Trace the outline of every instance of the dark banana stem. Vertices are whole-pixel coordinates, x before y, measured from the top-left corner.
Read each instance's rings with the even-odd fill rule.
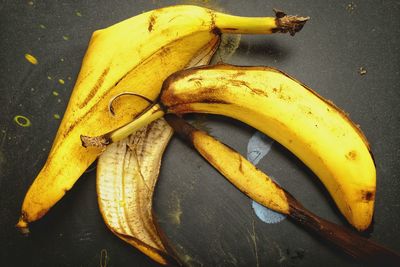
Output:
[[[400,262],[400,255],[393,251],[368,239],[361,236],[346,228],[323,219],[304,208],[293,196],[286,192],[290,208],[289,216],[294,222],[298,223],[307,229],[310,230],[319,236],[335,245],[349,255],[358,261],[360,261],[372,266],[399,266]]]

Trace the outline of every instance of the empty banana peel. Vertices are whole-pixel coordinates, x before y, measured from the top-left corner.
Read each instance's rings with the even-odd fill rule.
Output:
[[[105,152],[99,157],[97,167],[97,189],[99,208],[105,222],[109,229],[120,238],[132,245],[160,264],[171,264],[175,261],[168,253],[163,244],[154,224],[152,212],[152,197],[158,176],[162,156],[166,146],[173,132],[164,119],[159,119],[133,134],[128,138],[108,146]]]
[[[56,203],[61,199],[88,167],[101,153],[101,149],[81,147],[80,135],[96,136],[116,129],[131,121],[133,117],[146,107],[147,102],[140,99],[133,99],[120,98],[116,104],[117,116],[109,116],[108,103],[112,97],[127,91],[143,95],[152,100],[156,99],[159,94],[162,83],[170,74],[201,61],[202,55],[212,53],[218,44],[221,33],[269,34],[277,32],[288,32],[292,35],[301,29],[308,18],[287,15],[281,12],[276,12],[276,17],[254,18],[233,16],[196,6],[172,6],[144,13],[93,33],[66,111],[45,164],[25,196],[19,221],[17,225],[22,231],[28,232],[28,223],[38,220]]]
[[[345,228],[325,220],[312,213],[305,208],[292,196],[277,184],[268,176],[259,170],[251,163],[237,152],[217,140],[206,133],[195,128],[175,115],[169,114],[164,117],[179,136],[196,149],[209,163],[229,180],[234,185],[245,194],[259,203],[271,209],[289,216],[293,221],[297,223],[335,245],[349,255],[358,260],[370,264],[376,264],[388,266],[396,266],[400,261],[400,255],[372,241],[360,236]]]

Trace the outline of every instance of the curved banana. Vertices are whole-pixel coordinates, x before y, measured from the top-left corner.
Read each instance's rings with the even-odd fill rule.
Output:
[[[376,186],[376,171],[369,145],[363,133],[347,116],[347,115],[332,103],[324,99],[311,89],[280,71],[267,67],[243,67],[227,65],[217,65],[190,69],[178,72],[172,75],[164,82],[161,97],[161,105],[154,105],[150,108],[137,119],[125,127],[102,137],[111,140],[117,140],[127,134],[126,129],[130,132],[135,129],[136,124],[144,125],[154,119],[163,116],[165,112],[182,114],[195,112],[225,115],[242,121],[265,133],[286,147],[300,159],[317,175],[328,190],[342,213],[353,226],[359,230],[364,230],[370,225],[373,215]]]
[[[281,213],[286,214],[295,222],[321,237],[352,257],[367,264],[391,266],[397,266],[400,261],[400,254],[353,232],[342,226],[330,222],[319,217],[306,209],[292,196],[277,184],[267,175],[256,168],[255,166],[236,151],[215,139],[206,133],[197,129],[175,115],[168,114],[164,117],[177,134],[202,155],[209,163],[242,192],[254,200],[263,205]]]
[[[374,163],[366,137],[356,125],[337,107],[304,85],[283,73],[275,69],[264,67],[239,67],[223,65],[182,71],[170,76],[163,85],[161,100],[168,112],[179,113],[199,112],[225,115],[242,121],[256,128],[276,140],[290,150],[298,157],[319,177],[330,193],[341,211],[352,225],[362,231],[370,225],[373,213],[376,184],[376,172]]]
[[[132,117],[143,109],[147,103],[139,99],[135,100],[135,105],[126,105],[126,99],[122,98],[116,103],[117,117],[109,116],[108,103],[112,97],[126,91],[145,95],[150,99],[154,99],[158,96],[163,80],[171,74],[182,69],[194,60],[200,60],[198,55],[206,52],[213,53],[213,49],[218,43],[220,33],[248,33],[267,34],[275,32],[288,32],[292,34],[300,30],[308,18],[288,16],[281,12],[276,12],[276,17],[257,18],[239,17],[216,12],[212,10],[195,6],[173,6],[144,13],[93,33],[66,111],[54,141],[46,163],[29,189],[23,202],[21,216],[17,225],[22,231],[28,231],[28,223],[41,218],[68,191],[87,168],[101,153],[101,149],[81,147],[80,135],[97,135],[117,129],[130,121]]]
[[[160,238],[153,221],[152,210],[152,198],[159,172],[162,155],[169,140],[172,135],[173,131],[163,119],[159,119],[138,131],[129,137],[121,141],[110,145],[103,154],[99,157],[97,167],[97,189],[99,208],[105,222],[109,229],[119,237],[135,247],[154,260],[161,264],[166,264],[171,263],[171,259]]]

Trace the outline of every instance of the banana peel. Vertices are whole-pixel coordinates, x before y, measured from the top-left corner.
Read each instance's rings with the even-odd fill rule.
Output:
[[[170,264],[174,261],[165,248],[156,229],[152,213],[152,197],[158,177],[162,155],[171,137],[173,132],[164,119],[159,119],[121,141],[110,145],[98,159],[97,168],[97,190],[99,209],[106,224],[110,230],[120,238],[132,245],[158,263],[165,265]]]
[[[17,226],[22,232],[28,232],[28,223],[35,221],[44,216],[53,205],[58,202],[102,151],[96,148],[85,148],[81,146],[80,135],[96,136],[114,130],[126,124],[147,105],[146,101],[138,99],[133,106],[131,101],[121,97],[115,106],[119,114],[115,117],[109,116],[108,103],[112,97],[126,91],[144,95],[149,99],[157,99],[163,80],[171,74],[186,67],[204,49],[208,49],[210,43],[217,43],[221,33],[245,33],[268,34],[276,32],[288,32],[292,35],[301,29],[308,18],[293,16],[277,13],[275,17],[258,18],[238,17],[195,6],[172,6],[144,13],[93,33],[68,105],[47,160],[45,164],[26,194]]]
[[[236,151],[212,137],[205,132],[197,129],[177,116],[172,114],[168,114],[164,117],[168,123],[174,130],[184,141],[191,146],[230,182],[246,195],[264,206],[286,215],[294,222],[305,228],[341,250],[349,256],[361,262],[378,266],[382,265],[387,266],[397,266],[400,261],[400,256],[397,252],[393,251],[342,226],[330,222],[314,214],[306,208],[289,193],[278,185],[267,175],[258,169],[251,163]]]
[[[162,118],[148,125],[124,139],[107,147],[98,159],[96,185],[100,212],[106,225],[116,236],[133,246],[153,260],[163,265],[180,265],[165,246],[165,239],[159,234],[152,212],[152,199],[160,168],[162,155],[173,133],[172,129]],[[187,68],[209,64],[216,50],[225,49],[215,42],[211,42],[187,64]]]

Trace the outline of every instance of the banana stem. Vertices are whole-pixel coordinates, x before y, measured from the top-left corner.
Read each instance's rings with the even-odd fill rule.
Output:
[[[400,262],[400,256],[396,253],[372,241],[358,235],[342,226],[332,223],[317,216],[306,209],[292,196],[286,191],[278,185],[276,185],[279,189],[284,191],[289,207],[289,209],[287,213],[277,209],[274,210],[288,215],[292,220],[326,240],[335,245],[343,251],[357,260],[369,263],[380,264],[386,266],[395,266],[395,264]],[[187,143],[196,148],[201,155],[203,155],[194,144],[194,133],[200,131],[191,125],[175,115],[169,114],[165,116],[166,120],[174,130]],[[243,190],[238,185],[235,176],[225,177],[240,190],[248,196],[252,198],[252,192],[256,190],[249,186]],[[237,158],[231,158],[232,165]],[[225,173],[219,168],[212,164],[215,167],[222,173]],[[224,146],[221,142],[215,143]],[[253,179],[253,184],[257,183]],[[259,176],[253,178],[259,179]],[[206,156],[205,160],[209,160]]]
[[[373,266],[397,266],[400,261],[400,255],[397,253],[387,248],[368,239],[358,235],[342,226],[333,223],[319,217],[306,209],[293,197],[288,193],[287,193],[290,209],[289,216],[294,222],[298,223],[309,230],[338,247],[356,260],[364,262]]]
[[[224,14],[222,13],[215,13],[214,22],[217,29],[224,33],[249,34],[269,34],[278,32],[285,33],[289,33],[293,36],[297,32],[301,30],[306,22],[311,18],[305,17],[288,15],[281,11],[274,9],[275,17],[242,17]]]
[[[100,136],[92,137],[81,135],[82,146],[87,147],[92,147],[105,148],[109,144],[119,141],[127,137],[131,134],[155,120],[161,118],[165,113],[162,108],[159,104],[155,104],[150,106],[146,109],[140,114],[131,122],[114,131],[108,133]]]

